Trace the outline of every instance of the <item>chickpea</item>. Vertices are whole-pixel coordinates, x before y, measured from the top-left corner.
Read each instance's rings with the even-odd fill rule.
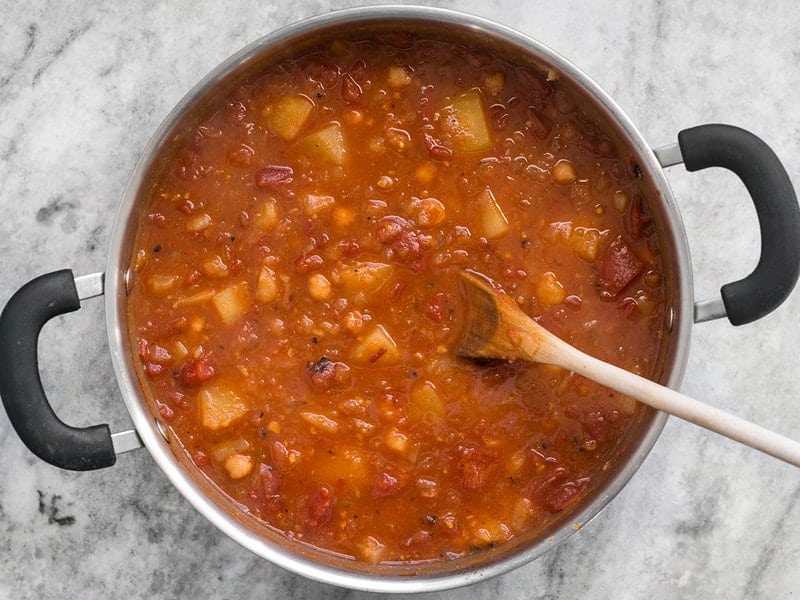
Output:
[[[555,182],[560,185],[568,185],[574,182],[577,178],[577,173],[575,167],[569,160],[561,159],[554,166],[552,170],[552,176]]]
[[[446,210],[444,204],[436,198],[421,198],[417,203],[417,220],[420,226],[425,227],[431,227],[442,223],[446,217]]]

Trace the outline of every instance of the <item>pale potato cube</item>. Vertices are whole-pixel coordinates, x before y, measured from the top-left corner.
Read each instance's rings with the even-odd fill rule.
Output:
[[[322,301],[330,299],[333,294],[333,289],[331,283],[326,276],[320,273],[315,273],[309,277],[307,286],[310,297],[317,301]]]
[[[618,399],[618,407],[621,412],[626,415],[631,415],[635,414],[641,405],[639,401],[627,395],[620,395]]]
[[[359,488],[363,486],[369,478],[370,474],[369,462],[362,452],[354,448],[338,448],[333,451],[333,454],[325,453],[318,456],[315,461],[316,468],[312,471],[312,476],[321,483],[336,484],[342,480],[352,486]]]
[[[363,364],[371,364],[390,365],[399,363],[401,358],[397,344],[385,328],[381,325],[376,325],[367,335],[358,342],[352,352],[352,359]]]
[[[376,538],[369,536],[366,539],[356,544],[356,552],[359,558],[367,563],[376,564],[380,562],[385,555],[386,547]]]
[[[312,112],[314,105],[310,99],[301,95],[294,96],[284,96],[266,109],[266,118],[268,128],[286,141],[291,141],[295,139]]]
[[[232,325],[237,323],[248,309],[250,304],[250,298],[249,287],[246,282],[239,282],[224,289],[214,295],[212,302],[224,324],[228,325]]]
[[[228,267],[220,256],[216,255],[215,256],[203,262],[202,266],[202,270],[208,277],[215,278],[224,278],[229,274]]]
[[[481,95],[477,90],[472,90],[456,97],[450,105],[442,109],[444,130],[450,135],[455,150],[466,152],[472,152],[488,150],[492,147],[493,142]]]
[[[508,219],[489,188],[480,193],[477,198],[477,209],[482,228],[482,232],[487,239],[497,239],[506,235],[511,229]]]
[[[254,219],[254,224],[257,230],[263,233],[269,232],[274,228],[278,221],[277,207],[276,202],[272,197],[263,201],[258,207],[255,212]]]
[[[573,225],[572,221],[564,221],[562,222],[552,222],[550,223],[542,229],[542,238],[547,242],[551,244],[557,244],[555,243],[565,244],[569,242],[571,238],[573,230]]]
[[[254,297],[256,301],[266,304],[274,302],[278,298],[279,292],[279,284],[277,274],[269,267],[265,265],[261,267],[258,275]]]
[[[205,213],[200,213],[190,217],[185,224],[185,229],[190,232],[198,232],[206,229],[212,225],[212,217]]]
[[[218,463],[226,462],[227,458],[235,454],[241,454],[247,452],[250,448],[249,442],[243,438],[238,438],[236,439],[227,441],[217,445],[211,452],[212,459]]]
[[[347,149],[342,131],[340,125],[335,122],[304,137],[301,142],[306,151],[319,157],[335,165],[340,165],[344,164],[347,154]]]
[[[210,289],[200,291],[188,296],[181,296],[174,302],[173,307],[178,308],[188,306],[195,306],[203,304],[211,300],[214,295],[214,291]]]
[[[177,340],[173,347],[173,355],[175,359],[179,361],[182,360],[188,356],[189,352],[187,348],[183,342]]]
[[[503,523],[489,516],[478,519],[474,517],[469,524],[471,543],[476,546],[494,545],[505,541],[509,539],[513,533],[509,527]]]
[[[307,194],[304,198],[303,203],[304,209],[307,215],[314,217],[329,209],[334,205],[335,201],[334,197],[329,195]]]
[[[253,460],[251,456],[239,454],[233,454],[226,459],[224,463],[224,467],[232,479],[240,479],[249,475],[253,467]]]
[[[410,394],[410,408],[411,416],[419,420],[423,420],[433,415],[434,417],[443,418],[446,413],[445,405],[435,386],[432,382],[425,380],[418,380],[412,386]]]
[[[529,498],[521,497],[514,503],[514,508],[511,517],[511,524],[516,531],[522,531],[526,529],[531,522],[532,518],[535,513],[535,507]]]
[[[336,433],[339,428],[338,422],[322,414],[308,411],[299,412],[300,417],[309,425],[313,428],[328,433]]]
[[[200,412],[201,421],[206,428],[216,430],[226,427],[246,414],[249,408],[246,402],[230,389],[221,385],[207,385],[200,391],[197,398]]]
[[[628,195],[625,191],[618,190],[614,193],[612,202],[616,212],[620,214],[625,214],[626,211],[629,204],[629,200]]]
[[[391,89],[398,90],[405,88],[411,83],[411,76],[404,66],[393,65],[389,67],[388,76],[388,84]]]
[[[505,75],[501,70],[484,75],[483,79],[484,87],[491,96],[497,96],[503,91],[506,80]]]
[[[572,162],[565,159],[560,159],[554,166],[552,170],[552,175],[555,182],[560,185],[567,185],[573,182],[577,179],[577,172]]]
[[[157,297],[162,297],[166,296],[177,288],[183,278],[177,275],[153,275],[147,281],[150,292]]]
[[[545,309],[562,303],[566,297],[566,293],[563,285],[557,278],[555,274],[551,272],[547,272],[541,277],[536,286],[536,296],[540,303]]]
[[[343,293],[348,296],[358,293],[370,293],[376,291],[386,282],[393,272],[393,267],[389,264],[373,262],[355,262],[338,269],[338,284]]]
[[[390,430],[384,438],[384,442],[388,448],[400,454],[404,454],[408,451],[409,443],[408,436],[396,430]]]

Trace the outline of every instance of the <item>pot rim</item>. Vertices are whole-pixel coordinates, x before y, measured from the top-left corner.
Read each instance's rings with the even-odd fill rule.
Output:
[[[600,512],[627,483],[648,455],[667,419],[666,413],[655,412],[648,429],[632,453],[596,498],[571,515],[553,535],[478,568],[442,573],[390,576],[383,573],[341,569],[312,559],[270,542],[212,501],[199,487],[172,451],[167,437],[150,411],[142,395],[130,352],[126,312],[126,292],[131,239],[137,219],[136,205],[140,188],[147,176],[153,160],[180,119],[225,76],[269,48],[328,27],[393,20],[404,22],[449,23],[508,43],[554,67],[592,98],[621,131],[660,195],[670,230],[659,232],[662,246],[670,247],[679,273],[674,291],[671,336],[674,345],[673,360],[665,383],[675,389],[681,384],[688,354],[693,298],[691,268],[683,223],[661,166],[648,144],[621,108],[586,74],[558,53],[528,35],[488,19],[449,9],[407,5],[379,5],[351,8],[309,18],[278,29],[249,44],[214,68],[188,92],[162,122],[145,147],[130,178],[115,217],[106,268],[105,311],[110,353],[122,396],[136,430],[155,461],[171,482],[198,511],[226,534],[251,551],[279,566],[314,580],[356,590],[397,593],[430,592],[464,586],[502,574],[531,561],[570,537],[577,529],[569,523],[585,524]]]

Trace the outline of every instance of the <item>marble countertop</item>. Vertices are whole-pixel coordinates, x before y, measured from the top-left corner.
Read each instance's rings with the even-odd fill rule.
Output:
[[[0,33],[0,304],[32,276],[68,266],[81,275],[104,270],[115,208],[142,148],[168,111],[209,69],[245,44],[278,27],[301,18],[361,3],[299,0],[290,4],[210,1],[114,3],[92,0],[78,4],[4,1]],[[469,589],[430,594],[430,598],[624,598],[789,598],[799,587],[800,470],[672,418],[639,472],[605,511],[564,544],[533,563]],[[0,418],[0,598],[368,598],[369,594],[344,590],[303,579],[263,561],[219,532],[178,494],[144,449],[120,456],[115,467],[90,473],[64,472],[38,461],[17,439],[4,414]],[[653,147],[675,141],[678,130],[705,122],[729,122],[751,130],[771,144],[796,183],[800,182],[800,7],[792,0],[723,2],[545,1],[530,3],[506,0],[441,0],[430,3],[488,17],[538,38],[580,66],[618,101]],[[800,374],[794,342],[800,331],[800,291],[758,323],[736,328],[722,320],[695,326],[683,392],[800,440],[800,410],[795,384]],[[667,172],[688,230],[697,299],[715,296],[723,283],[744,276],[755,265],[759,242],[752,206],[735,176],[718,170],[692,174],[677,166]],[[77,426],[108,421],[113,432],[131,427],[108,358],[102,301],[97,300],[72,315],[56,319],[43,330],[40,354],[44,383],[61,418]]]

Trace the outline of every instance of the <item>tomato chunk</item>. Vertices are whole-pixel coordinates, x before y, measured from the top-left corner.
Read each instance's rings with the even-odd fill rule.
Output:
[[[604,255],[599,264],[599,269],[597,281],[602,295],[611,298],[615,297],[637,277],[641,274],[645,266],[644,262],[636,255],[622,236],[617,236],[607,247]]]

